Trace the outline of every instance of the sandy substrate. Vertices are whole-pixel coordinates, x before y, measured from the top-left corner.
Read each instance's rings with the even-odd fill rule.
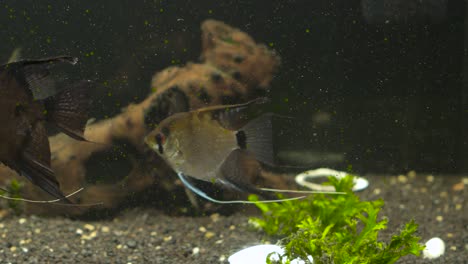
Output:
[[[251,205],[246,208],[240,207],[234,214],[227,216],[216,214],[201,217],[179,216],[170,216],[160,210],[152,208],[139,208],[127,210],[110,219],[89,221],[7,214],[0,220],[0,263],[185,263],[227,263],[228,256],[236,251],[245,247],[267,241],[275,243],[273,239],[266,237],[260,232],[251,230],[248,223],[249,215],[255,214],[256,210]],[[420,225],[419,234],[424,242],[435,236],[442,238],[446,244],[446,251],[443,257],[431,261],[420,257],[408,256],[397,263],[468,263],[468,215],[467,211],[468,183],[463,184],[463,179],[467,181],[467,176],[439,176],[417,175],[411,174],[402,176],[366,176],[370,181],[370,187],[359,194],[364,199],[372,199],[383,198],[386,203],[382,215],[389,216],[389,231],[396,230],[405,222],[413,217]],[[390,232],[385,232],[381,238],[386,239]]]

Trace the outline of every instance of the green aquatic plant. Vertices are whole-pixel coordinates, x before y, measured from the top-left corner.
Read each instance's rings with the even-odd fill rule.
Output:
[[[335,186],[336,191],[346,193],[341,195],[317,194],[303,200],[288,201],[280,203],[257,203],[256,206],[262,211],[262,218],[250,218],[251,223],[263,230],[269,235],[282,238],[281,243],[285,250],[284,255],[278,256],[280,263],[288,263],[292,260],[298,258],[308,263],[308,256],[312,256],[315,263],[393,263],[403,256],[410,254],[418,256],[425,247],[419,243],[420,238],[415,235],[418,225],[412,220],[403,227],[398,234],[394,234],[389,243],[378,241],[379,231],[387,228],[388,218],[379,219],[378,214],[384,204],[383,200],[369,201],[360,201],[359,197],[352,192],[353,180],[351,175],[339,180],[332,176],[326,184]],[[253,195],[248,198],[252,201],[258,201],[257,197]],[[274,263],[270,256],[266,263]]]
[[[14,179],[12,180],[11,180],[9,185],[7,186],[5,190],[1,189],[0,190],[0,195],[9,196],[7,197],[16,198],[23,198],[21,197],[21,193],[23,186],[23,184],[15,179]],[[20,214],[22,211],[22,201],[16,200],[7,200],[7,202],[8,208],[12,209],[16,214]]]

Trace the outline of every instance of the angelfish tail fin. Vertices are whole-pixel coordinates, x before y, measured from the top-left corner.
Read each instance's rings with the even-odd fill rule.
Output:
[[[269,113],[268,114],[264,114],[256,118],[251,121],[240,130],[236,134],[238,146],[242,149],[246,150],[253,154],[257,160],[263,163],[274,166],[275,162],[273,144],[273,129],[272,120],[273,114]]]

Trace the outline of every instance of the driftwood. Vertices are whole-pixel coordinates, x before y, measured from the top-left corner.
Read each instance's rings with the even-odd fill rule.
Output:
[[[218,21],[209,20],[202,23],[202,46],[201,63],[189,63],[183,67],[170,67],[156,74],[152,79],[151,92],[146,99],[139,103],[130,105],[115,117],[89,124],[86,129],[85,136],[90,142],[79,142],[60,134],[50,138],[52,157],[52,167],[64,193],[70,193],[81,187],[86,189],[69,199],[79,204],[102,202],[101,207],[74,207],[54,205],[25,204],[26,211],[32,213],[64,214],[79,215],[87,212],[91,209],[112,209],[120,207],[124,202],[145,192],[154,195],[155,200],[159,193],[169,194],[181,188],[169,167],[152,152],[146,148],[143,141],[145,134],[159,122],[173,113],[195,109],[209,105],[228,104],[245,102],[265,93],[269,83],[280,62],[279,57],[264,45],[256,44],[252,38],[245,33]],[[49,197],[20,177],[15,176],[8,168],[0,167],[0,178],[5,184],[12,176],[25,183],[25,187],[22,193],[24,197],[43,200]]]

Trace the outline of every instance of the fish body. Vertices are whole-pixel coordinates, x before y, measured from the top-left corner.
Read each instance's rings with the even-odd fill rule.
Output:
[[[191,112],[178,113],[172,116],[164,123],[162,123],[164,132],[170,131],[170,135],[164,136],[166,140],[162,155],[176,172],[183,172],[197,179],[208,181],[215,181],[218,169],[232,151],[238,148],[236,137],[236,131],[230,130],[220,126],[218,121],[212,117],[211,113],[206,111],[195,111]],[[169,126],[165,127],[166,123]]]
[[[152,131],[146,137],[146,143],[155,151],[180,175],[189,176],[200,180],[217,183],[243,191],[261,194],[250,182],[251,177],[258,175],[261,168],[260,162],[273,164],[272,145],[271,115],[261,113],[261,106],[267,101],[262,98],[243,104],[210,107],[188,112],[177,113],[165,119]]]
[[[0,161],[30,180],[36,185],[56,198],[67,200],[60,190],[59,185],[51,168],[50,149],[45,123],[47,122],[56,126],[63,132],[76,139],[84,140],[83,133],[87,119],[90,102],[88,91],[91,84],[89,81],[82,81],[56,92],[56,84],[50,73],[50,68],[62,63],[76,64],[76,58],[63,56],[38,60],[28,60],[13,62],[0,66],[0,127]]]

